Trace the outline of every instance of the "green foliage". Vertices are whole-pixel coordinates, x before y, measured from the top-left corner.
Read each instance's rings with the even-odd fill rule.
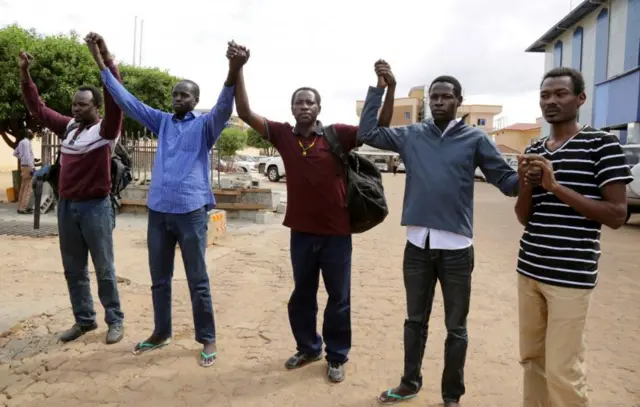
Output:
[[[228,127],[223,130],[217,141],[216,146],[221,157],[233,157],[238,150],[244,149],[247,143],[247,133],[242,129],[235,127]]]
[[[265,152],[269,156],[275,156],[275,147],[266,139],[260,135],[257,131],[250,127],[247,131],[247,146],[259,149]]]
[[[180,81],[180,78],[172,76],[168,72],[157,69],[143,68],[120,64],[119,69],[124,85],[131,93],[151,107],[164,111],[172,111],[172,102],[171,98],[172,90],[176,83]],[[128,132],[143,131],[143,126],[126,116],[124,124],[124,129]]]
[[[26,30],[14,24],[0,29],[0,135],[9,144],[13,143],[6,134],[18,135],[24,127],[38,130],[39,124],[31,118],[22,100],[17,56],[22,49],[28,52],[35,58],[30,71],[42,99],[46,105],[64,115],[70,115],[72,97],[80,85],[93,85],[101,88],[100,74],[86,46],[76,32],[47,36],[39,35],[34,29]],[[128,90],[142,101],[152,107],[163,110],[171,110],[171,88],[180,79],[158,69],[131,67],[120,63],[119,67],[123,81]],[[124,130],[128,132],[142,130],[140,125],[127,118],[124,124]]]

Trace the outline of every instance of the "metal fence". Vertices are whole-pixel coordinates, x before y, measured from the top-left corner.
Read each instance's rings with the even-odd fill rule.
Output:
[[[132,173],[135,183],[144,185],[149,183],[151,179],[151,174],[157,150],[157,140],[152,134],[145,131],[132,133],[123,132],[118,142],[123,146],[130,156],[132,161]],[[41,150],[41,157],[43,164],[54,164],[60,147],[60,142],[58,136],[49,131],[45,131],[42,135]],[[212,183],[219,183],[219,170],[226,172],[233,172],[233,169],[223,165],[215,148],[210,152],[210,178]]]

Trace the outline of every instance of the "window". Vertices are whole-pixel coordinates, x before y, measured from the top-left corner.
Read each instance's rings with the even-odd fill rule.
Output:
[[[577,27],[573,34],[572,49],[572,67],[580,72],[582,69],[582,63],[583,41],[583,27]]]
[[[485,126],[486,124],[486,119],[477,119],[477,125],[480,126]]]
[[[411,120],[411,113],[409,112],[404,112],[404,119],[407,120]]]
[[[609,26],[608,9],[603,8],[597,17],[596,24],[595,56],[594,60],[595,62],[595,83],[597,84],[607,79],[608,50],[609,40]]]
[[[554,68],[560,67],[562,66],[563,50],[563,45],[562,41],[557,41],[555,45],[554,46],[554,58],[553,62],[554,64]]]

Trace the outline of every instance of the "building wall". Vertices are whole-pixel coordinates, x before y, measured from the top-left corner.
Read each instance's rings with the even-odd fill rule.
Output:
[[[496,145],[503,145],[523,153],[526,148],[530,145],[532,140],[537,140],[541,135],[541,129],[534,129],[523,131],[506,129],[494,133],[493,137]]]
[[[573,67],[572,57],[573,35],[577,27],[583,27],[582,44],[582,71],[585,82],[585,88],[587,100],[580,110],[580,123],[593,125],[593,103],[595,83],[596,61],[596,20],[602,9],[608,6],[604,5],[599,8],[584,18],[577,24],[567,28],[566,32],[555,41],[547,46],[545,54],[545,73],[554,67],[554,47],[557,41],[562,41],[563,51],[562,66]],[[612,0],[609,15],[611,19],[610,28],[608,65],[607,76],[611,77],[624,71],[624,61],[627,26],[627,0]],[[542,135],[548,135],[550,131],[550,125],[543,121]]]
[[[607,77],[612,77],[625,72],[624,64],[626,45],[627,23],[627,8],[628,0],[617,0],[612,1],[609,13],[610,22],[609,27],[609,49],[607,73]]]

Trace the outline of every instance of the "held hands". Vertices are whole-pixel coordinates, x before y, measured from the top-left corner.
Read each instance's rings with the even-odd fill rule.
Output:
[[[396,81],[389,64],[385,60],[379,59],[374,65],[374,69],[378,79],[377,88],[396,87]]]
[[[106,68],[105,62],[111,59],[109,52],[103,37],[96,33],[90,32],[84,39],[94,59],[98,65],[101,70]]]
[[[551,162],[540,155],[534,154],[527,154],[518,157],[518,171],[520,179],[524,181],[524,185],[529,187],[542,186],[546,191],[553,192],[559,185],[556,180]]]
[[[250,56],[250,50],[244,46],[236,44],[233,40],[228,43],[228,47],[226,55],[229,60],[229,64],[230,70],[236,72],[240,70],[248,60]]]

